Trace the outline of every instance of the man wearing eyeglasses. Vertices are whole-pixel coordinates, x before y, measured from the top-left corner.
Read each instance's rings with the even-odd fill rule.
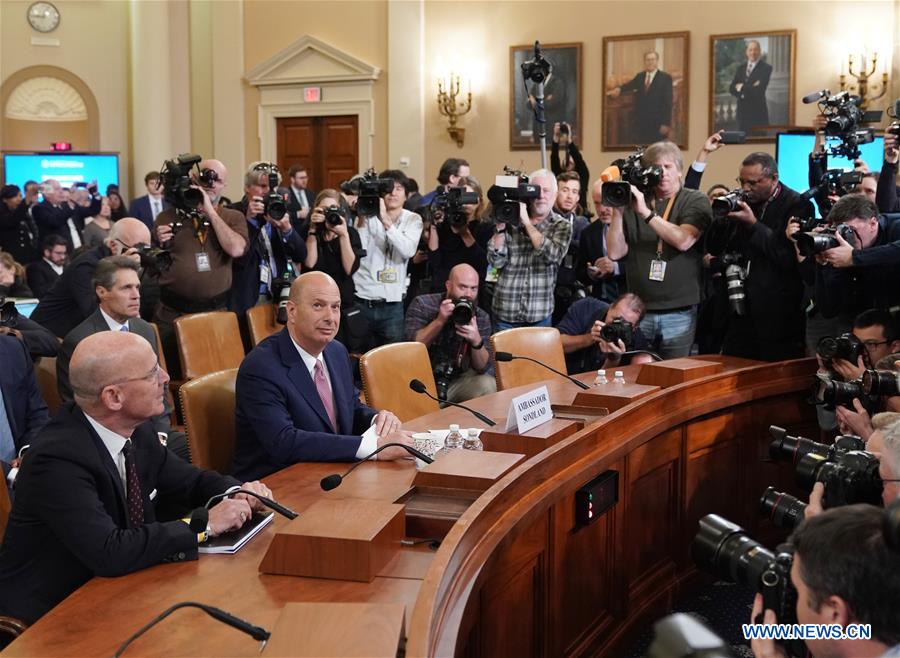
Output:
[[[71,361],[71,381],[75,401],[63,406],[24,454],[16,482],[16,497],[0,551],[0,615],[10,615],[31,624],[93,576],[117,577],[164,562],[198,559],[198,546],[209,537],[241,527],[262,504],[254,498],[238,493],[205,511],[209,499],[236,486],[270,498],[272,492],[260,482],[246,483],[194,467],[162,447],[150,420],[162,412],[165,389],[169,379],[146,340],[130,332],[109,332],[88,336],[76,348]],[[160,516],[162,501],[181,504],[189,512],[184,519]]]
[[[58,338],[63,338],[98,308],[92,278],[99,260],[111,256],[124,255],[139,263],[137,249],[141,246],[150,244],[150,231],[142,221],[132,218],[124,218],[114,223],[104,243],[79,255],[63,272],[48,293],[42,298],[30,318],[55,334]]]
[[[803,286],[792,245],[784,233],[790,217],[808,218],[814,213],[812,204],[780,181],[775,159],[767,153],[755,152],[743,159],[737,181],[743,194],[734,211],[717,217],[707,233],[706,251],[712,256],[710,267],[714,270],[713,326],[723,337],[722,353],[735,356],[770,361],[798,358],[803,355],[804,318],[802,303]],[[737,280],[743,283],[743,303],[739,309],[736,298],[741,292]],[[727,268],[720,259],[731,256],[734,267]]]

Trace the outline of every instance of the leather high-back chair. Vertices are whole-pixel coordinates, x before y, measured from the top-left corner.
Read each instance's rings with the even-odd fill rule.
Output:
[[[255,306],[247,310],[246,315],[247,323],[252,346],[256,346],[263,340],[269,336],[278,332],[283,328],[283,325],[278,324],[276,320],[276,312],[277,308],[275,304],[265,304]]]
[[[557,329],[549,327],[522,327],[501,331],[491,336],[492,354],[499,352],[508,352],[516,356],[530,357],[562,372],[567,372],[560,334]],[[498,391],[553,378],[558,376],[548,370],[528,361],[522,360],[515,360],[507,362],[499,362],[494,358],[495,377]]]
[[[408,383],[414,378],[423,382],[430,393],[436,396],[436,387],[428,353],[424,344],[417,342],[402,342],[382,346],[365,353],[360,360],[360,370],[366,403],[377,410],[387,410],[392,412],[403,422],[416,418],[439,409],[438,402],[411,390]]]
[[[47,405],[49,415],[52,417],[62,404],[58,389],[56,365],[57,357],[40,357],[34,367],[36,378],[44,400]]]
[[[244,350],[235,313],[223,311],[209,312],[185,315],[177,318],[174,323],[183,375],[187,381],[210,373],[239,367],[244,357]]]
[[[233,456],[235,439],[235,383],[238,370],[234,368],[205,375],[184,383],[179,391],[193,464],[200,468],[211,469],[225,474],[230,471]]]

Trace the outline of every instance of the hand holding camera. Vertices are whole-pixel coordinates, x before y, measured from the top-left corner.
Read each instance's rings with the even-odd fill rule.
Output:
[[[259,196],[254,196],[248,200],[247,209],[245,214],[248,219],[252,219],[263,215],[265,211],[265,207],[263,198]]]
[[[738,201],[737,208],[726,215],[730,219],[741,222],[749,226],[751,226],[758,221],[746,201],[742,199],[743,200]]]
[[[643,219],[653,215],[653,211],[648,207],[644,193],[637,187],[633,184],[630,184],[631,196],[631,208],[636,213],[639,218]]]
[[[482,342],[480,333],[479,333],[475,316],[473,315],[467,324],[456,324],[455,329],[456,335],[460,337],[464,340],[471,346],[475,346]]]
[[[854,246],[848,242],[845,236],[847,232],[841,231],[837,231],[832,235],[838,244],[816,256],[818,263],[823,265],[828,264],[838,268],[849,267],[853,266],[853,256]]]

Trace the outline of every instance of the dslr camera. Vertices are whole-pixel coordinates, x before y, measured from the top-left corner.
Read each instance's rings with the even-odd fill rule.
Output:
[[[747,197],[742,189],[735,189],[727,194],[717,198],[712,201],[712,206],[713,214],[715,219],[724,219],[730,213],[738,210],[741,202],[746,202]]]
[[[835,236],[839,235],[854,248],[859,248],[858,236],[853,228],[845,223],[835,226],[829,226],[819,231],[814,231],[799,233],[794,235],[799,253],[807,258],[836,247],[840,244]]]
[[[202,159],[198,154],[181,154],[170,160],[166,160],[160,170],[160,181],[164,188],[164,194],[165,200],[181,213],[191,215],[196,213],[197,206],[203,202],[203,196],[201,192],[193,187],[194,183],[191,177],[192,171],[197,168]],[[198,168],[198,179],[203,186],[210,186],[217,178],[217,173],[209,169],[201,173]]]
[[[0,297],[0,327],[15,328],[18,322],[19,314],[14,301],[8,300],[4,297]]]
[[[393,191],[394,184],[394,180],[390,178],[378,178],[374,168],[369,168],[359,180],[359,187],[357,203],[357,215],[360,217],[378,216],[380,208],[380,199],[389,194]]]
[[[864,176],[863,172],[857,171],[845,171],[841,169],[832,169],[824,171],[827,161],[827,154],[814,154],[810,156],[813,163],[810,168],[822,172],[820,182],[801,194],[803,200],[815,199],[823,217],[827,216],[833,204],[829,197],[834,196],[841,197],[854,191],[861,182]],[[808,231],[812,228],[803,228],[804,231]],[[811,176],[815,175],[811,171]]]
[[[634,326],[621,318],[616,318],[611,322],[607,323],[602,326],[600,330],[600,334],[603,340],[612,343],[616,343],[620,339],[628,351],[633,347]]]
[[[148,245],[139,245],[134,248],[140,258],[140,265],[146,270],[159,274],[167,271],[171,266],[173,261],[172,256],[170,251]]]
[[[614,207],[623,207],[629,205],[631,198],[631,185],[637,187],[641,192],[645,193],[654,188],[660,183],[662,175],[662,168],[656,165],[645,166],[643,159],[644,152],[643,148],[639,148],[625,159],[617,159],[601,174],[602,186],[602,204]]]
[[[855,365],[858,361],[859,357],[867,354],[865,346],[853,333],[848,332],[836,337],[823,337],[816,346],[816,354],[829,364],[836,359],[843,359]]]
[[[325,223],[331,226],[336,226],[340,225],[346,221],[345,215],[342,209],[338,206],[331,206],[324,209],[323,213],[325,218]]]
[[[861,378],[861,386],[864,393],[870,396],[891,397],[900,395],[900,373],[892,370],[873,370],[867,369],[863,374]]]
[[[279,168],[274,163],[266,162],[261,162],[252,169],[258,173],[267,175],[269,192],[263,199],[265,217],[277,221],[282,219],[287,212],[287,207],[283,196],[277,192],[278,187],[280,183],[280,175]]]
[[[477,204],[479,200],[477,194],[473,192],[467,192],[464,186],[449,188],[443,193],[435,197],[431,204],[432,217],[438,222],[446,220],[456,227],[461,227],[467,224],[468,216],[463,206]]]
[[[826,89],[808,95],[802,99],[805,104],[817,103],[819,110],[826,117],[825,136],[840,139],[840,143],[830,147],[827,151],[828,155],[844,156],[851,160],[857,159],[861,153],[859,145],[874,142],[874,132],[871,128],[859,129],[860,124],[880,121],[881,111],[865,112],[860,108],[861,98],[846,91],[833,95]]]
[[[514,170],[505,165],[503,175],[496,177],[495,184],[487,191],[487,196],[492,205],[493,219],[495,223],[504,223],[514,226],[520,226],[520,202],[526,202],[539,198],[541,192],[539,187],[529,183],[528,178],[523,171]]]
[[[473,300],[466,297],[460,297],[454,301],[454,307],[451,318],[455,325],[459,326],[463,326],[470,323],[475,314],[475,306]]]

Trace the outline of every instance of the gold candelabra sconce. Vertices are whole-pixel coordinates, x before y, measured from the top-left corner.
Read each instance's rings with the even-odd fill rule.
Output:
[[[459,117],[463,116],[471,110],[472,102],[471,82],[468,82],[468,89],[465,100],[457,100],[460,94],[461,84],[461,77],[451,73],[446,81],[442,79],[438,79],[438,93],[437,98],[440,114],[448,118],[449,124],[447,131],[459,148],[464,147],[465,129],[456,125]]]
[[[870,60],[865,51],[859,55],[849,54],[847,58],[847,72],[842,71],[840,77],[841,91],[848,91],[860,97],[860,108],[866,110],[871,102],[882,98],[886,93],[888,86],[888,72],[883,72],[879,81],[873,79],[878,63],[878,53],[874,52]],[[848,76],[852,76],[856,81],[848,81]]]

